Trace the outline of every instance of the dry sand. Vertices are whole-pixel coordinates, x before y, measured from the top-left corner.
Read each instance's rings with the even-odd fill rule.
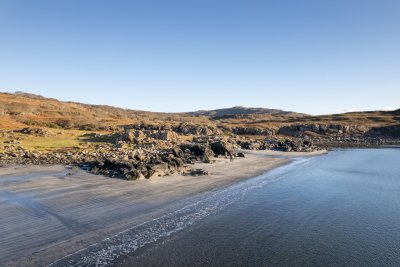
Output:
[[[116,233],[150,219],[187,205],[188,197],[211,190],[216,190],[247,178],[256,176],[276,167],[290,162],[290,157],[319,155],[326,152],[300,153],[287,153],[267,151],[245,151],[246,158],[239,158],[231,162],[227,159],[219,159],[213,164],[196,163],[196,167],[208,170],[212,175],[199,177],[183,176],[160,177],[148,180],[126,181],[93,175],[78,169],[69,169],[64,166],[14,166],[0,169],[0,266],[45,266],[64,256],[86,247]]]

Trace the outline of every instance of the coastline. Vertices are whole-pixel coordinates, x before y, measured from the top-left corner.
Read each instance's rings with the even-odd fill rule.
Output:
[[[232,162],[224,158],[217,158],[215,164],[197,163],[193,166],[209,171],[211,175],[198,177],[182,176],[159,177],[147,180],[127,181],[94,175],[78,169],[68,169],[64,166],[15,166],[0,169],[0,183],[2,187],[0,194],[0,211],[2,215],[0,219],[0,234],[3,238],[0,242],[0,259],[6,265],[20,266],[25,265],[47,265],[67,255],[91,245],[128,228],[187,205],[193,196],[223,188],[245,179],[251,178],[283,165],[290,163],[292,157],[314,156],[326,153],[326,150],[308,153],[296,152],[252,151],[245,150],[246,157],[236,159]]]

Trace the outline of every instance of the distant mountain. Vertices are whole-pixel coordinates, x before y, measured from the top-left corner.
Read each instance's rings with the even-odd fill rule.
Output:
[[[299,117],[308,116],[305,114],[288,111],[281,110],[277,109],[259,108],[254,108],[239,106],[234,106],[236,107],[229,108],[210,110],[202,110],[186,113],[195,116],[217,117],[235,116],[240,115],[251,115],[255,114],[268,115],[276,116],[291,117]]]

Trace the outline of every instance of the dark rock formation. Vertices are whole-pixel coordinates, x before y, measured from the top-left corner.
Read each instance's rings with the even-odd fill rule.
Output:
[[[197,159],[205,162],[209,162],[212,157],[214,157],[214,152],[213,152],[208,144],[189,143],[185,143],[180,145],[180,149],[188,153],[190,153],[194,155]]]
[[[400,125],[389,125],[391,126],[378,127],[374,127],[369,130],[366,134],[367,136],[380,137],[385,137],[400,138]]]
[[[298,124],[293,124],[295,125],[284,126],[278,129],[278,134],[291,136],[296,137],[304,136],[304,132],[310,132],[322,135],[354,135],[358,134],[358,135],[366,133],[370,128],[360,125],[356,125],[336,124],[310,124],[306,125]]]
[[[205,135],[209,136],[210,135],[222,134],[222,131],[216,127],[212,126],[205,125],[185,124],[181,124],[172,128],[173,130],[174,131],[180,134],[185,135],[195,135],[193,136]]]
[[[231,129],[231,130],[234,134],[243,135],[250,135],[267,136],[271,136],[276,134],[276,133],[275,129],[264,128],[264,129],[259,128],[245,127],[236,127]]]
[[[239,148],[235,141],[230,141],[232,142],[221,140],[211,143],[211,148],[213,152],[217,155],[228,155],[232,152],[235,153],[235,150]]]
[[[282,140],[276,140],[269,139],[265,140],[265,145],[268,149],[289,152],[311,152],[315,150],[319,149],[313,145],[313,143],[307,140],[292,140],[288,139]]]
[[[265,142],[261,140],[262,141],[250,140],[239,140],[238,143],[242,149],[255,150],[264,150],[266,149]]]
[[[190,175],[194,176],[198,176],[209,175],[209,172],[202,169],[193,169],[190,171]]]

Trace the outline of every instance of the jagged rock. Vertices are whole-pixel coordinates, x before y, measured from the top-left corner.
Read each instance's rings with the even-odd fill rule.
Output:
[[[265,143],[261,141],[247,140],[249,141],[245,140],[247,141],[238,141],[238,146],[239,144],[242,149],[257,150],[266,150]]]
[[[119,132],[115,133],[109,138],[116,144],[120,142],[124,142],[130,144],[156,143],[157,140],[159,140],[167,142],[176,141],[178,137],[177,133],[170,130],[164,130],[156,129],[158,130],[148,129],[138,129],[126,128],[123,132]],[[106,139],[107,137],[102,136],[102,139]]]
[[[237,147],[236,145],[229,143],[225,141],[219,140],[221,141],[217,141],[211,144],[211,148],[214,153],[220,155],[227,155],[232,151],[233,151],[238,148]]]
[[[276,130],[275,129],[265,128],[264,129],[249,127],[236,127],[231,129],[231,130],[234,134],[243,135],[252,135],[267,136],[271,136],[276,134]]]
[[[158,139],[168,141],[176,140],[178,137],[178,136],[175,132],[171,131],[160,130],[158,131],[152,132],[149,136],[155,139]]]
[[[304,136],[304,132],[310,132],[322,135],[357,135],[366,133],[370,129],[362,125],[357,125],[335,124],[305,124],[307,125],[299,124],[293,124],[295,125],[284,126],[280,128],[277,133],[283,135],[298,137]]]
[[[178,133],[185,135],[193,135],[197,136],[199,135],[208,136],[222,133],[222,131],[216,127],[212,126],[197,125],[191,124],[180,124],[179,126],[173,127],[173,130]]]
[[[187,150],[191,153],[192,153],[197,157],[201,158],[202,159],[209,159],[214,156],[214,154],[212,150],[208,144],[201,144],[188,143],[184,144],[181,144],[180,147],[183,151]]]
[[[122,141],[133,143],[138,143],[142,141],[146,136],[142,131],[133,129],[129,129],[131,130],[126,130],[122,135]]]
[[[287,139],[283,140],[267,139],[266,138],[265,143],[266,148],[267,148],[271,150],[276,150],[288,152],[310,152],[318,149],[318,148],[314,146],[312,142],[308,140],[293,140]]]

